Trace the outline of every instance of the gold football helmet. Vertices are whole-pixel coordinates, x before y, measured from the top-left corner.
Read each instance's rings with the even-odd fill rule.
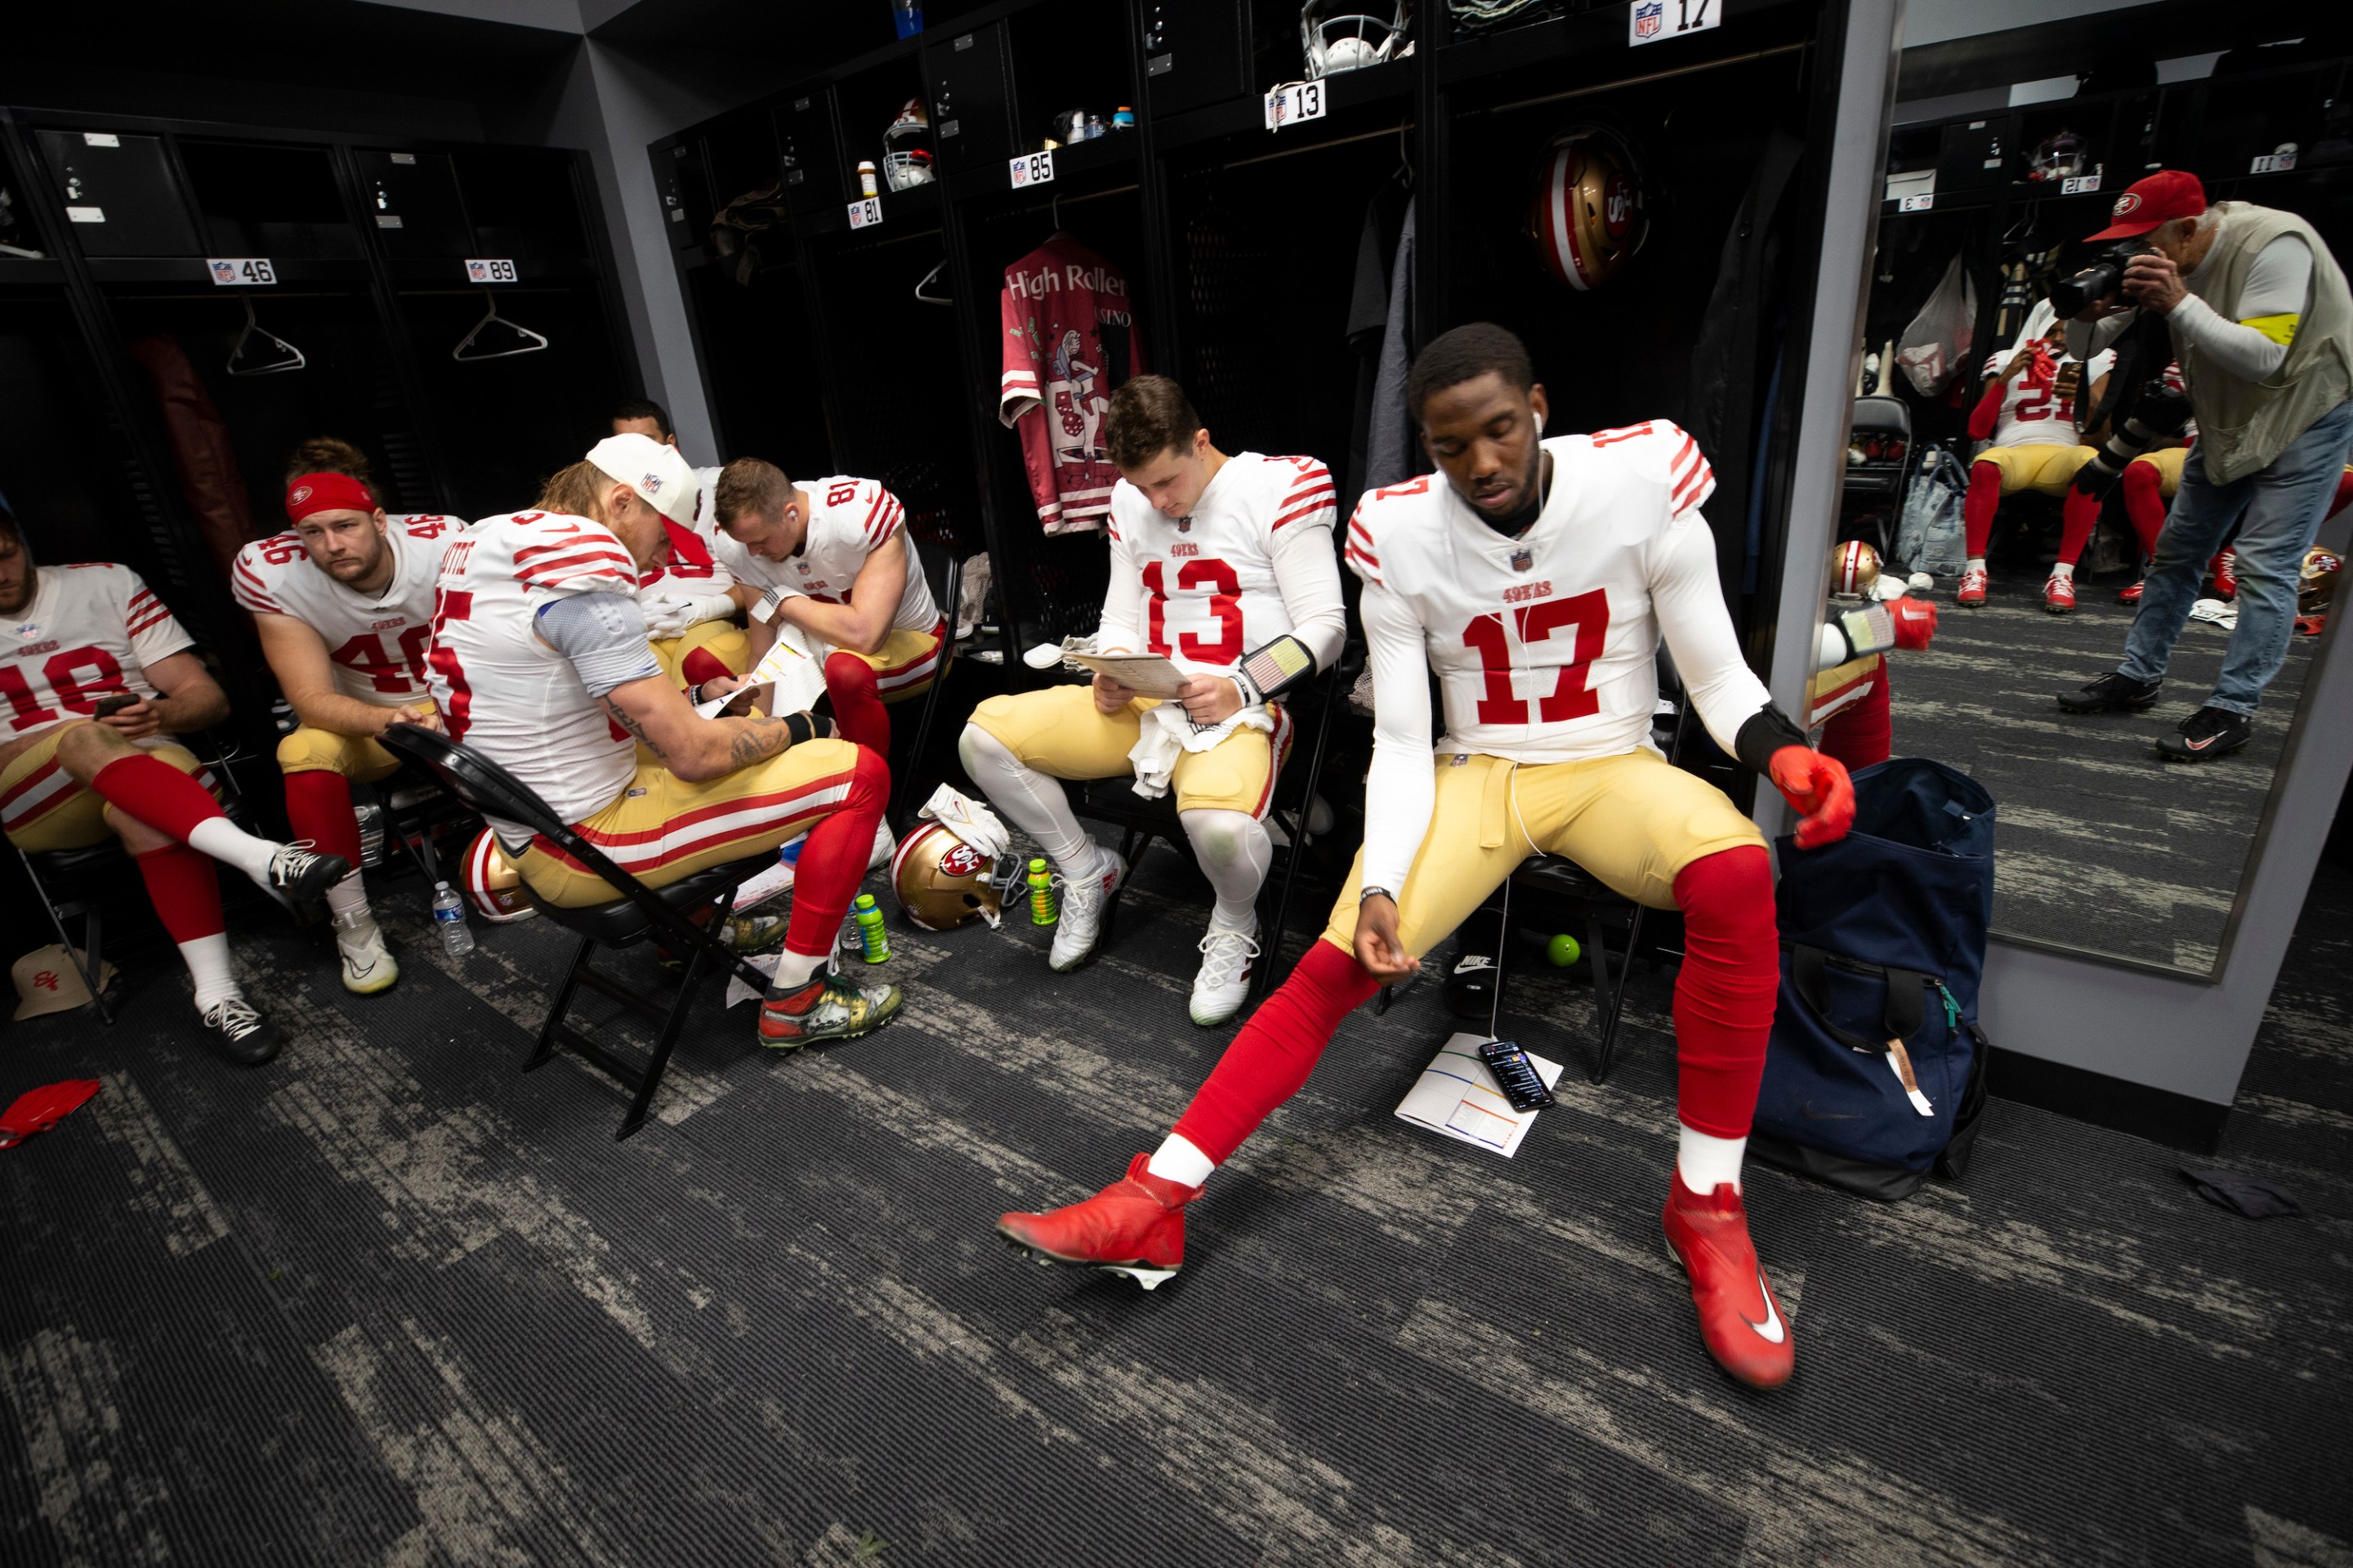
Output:
[[[1876,548],[1864,541],[1852,540],[1834,546],[1830,555],[1829,576],[1829,591],[1832,598],[1870,598],[1881,574],[1882,564]]]
[[[520,877],[493,832],[486,827],[470,842],[462,857],[461,877],[466,895],[478,914],[492,923],[508,923],[528,918],[538,912],[524,894]]]
[[[1560,132],[1546,147],[1525,212],[1525,228],[1546,268],[1557,281],[1578,291],[1600,288],[1639,250],[1648,232],[1641,173],[1630,148],[1618,133],[1599,125],[1582,124]]]
[[[2342,558],[2335,552],[2316,546],[2307,550],[2302,563],[2298,579],[2297,613],[2306,617],[2326,614],[2330,608],[2342,568]]]
[[[993,922],[1001,908],[1001,894],[992,880],[992,861],[936,821],[924,821],[901,843],[892,860],[892,885],[909,919],[920,928],[935,931],[955,928],[986,914]]]

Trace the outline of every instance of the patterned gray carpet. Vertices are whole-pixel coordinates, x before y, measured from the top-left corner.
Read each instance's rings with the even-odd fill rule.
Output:
[[[1023,1264],[988,1234],[996,1212],[1091,1191],[1163,1130],[1225,1041],[1184,1022],[1198,906],[1189,872],[1163,852],[1147,863],[1115,949],[1083,974],[1050,978],[1034,928],[896,936],[908,1016],[874,1039],[779,1062],[752,1047],[750,1012],[702,1008],[646,1131],[617,1146],[617,1094],[570,1061],[516,1073],[560,948],[546,927],[499,928],[463,963],[445,962],[415,916],[396,931],[407,975],[389,997],[347,998],[305,938],[242,938],[251,986],[296,1037],[273,1066],[230,1070],[191,1039],[182,983],[157,967],[111,1032],[75,1016],[13,1026],[0,1093],[79,1075],[108,1086],[83,1111],[0,1159],[0,1562],[48,1563],[1527,1564],[1566,1563],[2344,1563],[2353,1530],[2339,1448],[2353,1414],[2346,1348],[2353,1300],[2353,893],[2334,871],[2313,898],[2222,1160],[2295,1187],[2315,1217],[2254,1224],[2200,1202],[2159,1147],[2000,1103],[1968,1181],[1884,1209],[1754,1170],[1751,1208],[1801,1346],[1795,1384],[1766,1399],[1729,1385],[1704,1357],[1657,1230],[1672,1115],[1666,975],[1639,974],[1618,1073],[1598,1091],[1575,1074],[1514,1161],[1432,1139],[1389,1113],[1448,1027],[1426,988],[1383,1019],[1352,1018],[1321,1072],[1197,1209],[1186,1275],[1149,1298],[1124,1282]],[[1518,1034],[1575,1062],[1591,1033],[1589,990],[1548,970],[1514,990]]]
[[[2077,609],[2059,618],[2041,606],[2042,564],[1995,559],[1989,604],[1974,612],[1953,605],[1949,579],[1934,596],[1940,612],[1938,634],[1929,651],[1893,656],[1894,755],[1935,757],[1978,778],[1998,800],[1995,929],[2200,973],[2211,973],[2316,642],[2293,639],[2285,663],[2258,708],[2253,739],[2240,754],[2189,767],[2160,761],[2153,743],[2203,705],[2220,672],[2229,634],[2218,626],[2192,620],[2178,641],[2161,701],[2146,714],[2073,717],[2057,709],[2055,696],[2117,666],[2135,611],[2115,601],[2123,576],[2084,584]]]

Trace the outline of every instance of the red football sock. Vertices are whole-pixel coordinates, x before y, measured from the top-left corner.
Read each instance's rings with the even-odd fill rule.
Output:
[[[2353,467],[2348,467],[2340,473],[2337,485],[2332,499],[2324,514],[2324,521],[2353,503]]]
[[[890,797],[890,769],[879,753],[860,747],[845,801],[810,831],[797,863],[790,917],[785,945],[789,950],[807,957],[830,955],[871,856],[876,832]]]
[[[891,726],[887,711],[881,702],[875,669],[855,655],[837,652],[828,657],[824,668],[826,685],[832,703],[836,729],[842,737],[887,757],[891,739]]]
[[[1672,888],[1684,916],[1686,950],[1672,1002],[1679,1065],[1678,1117],[1683,1124],[1715,1138],[1743,1138],[1749,1132],[1777,1000],[1778,981],[1778,951],[1769,859],[1762,846],[1746,846],[1705,856],[1683,867]]]
[[[2073,567],[2079,561],[2083,550],[2098,523],[2104,497],[2087,493],[2071,485],[2063,503],[2063,532],[2056,564]]]
[[[1822,754],[1833,758],[1852,771],[1888,760],[1892,747],[1892,726],[1888,681],[1890,672],[1883,660],[1868,694],[1825,722],[1819,749]]]
[[[1319,938],[1281,987],[1260,1006],[1235,1038],[1173,1129],[1214,1162],[1221,1165],[1265,1118],[1302,1088],[1343,1018],[1379,990],[1379,983],[1356,964],[1352,955]]]
[[[90,787],[107,802],[146,825],[184,842],[200,823],[226,816],[213,796],[192,778],[153,756],[142,755],[120,758],[97,771]]]
[[[355,870],[361,865],[363,851],[348,779],[327,769],[308,769],[285,775],[284,785],[288,813],[296,840],[308,840],[319,853],[342,856]]]
[[[699,647],[690,651],[681,663],[681,673],[690,686],[734,674],[724,662],[706,647]]]
[[[1965,545],[1967,556],[1974,561],[1984,556],[2000,500],[2001,470],[1997,464],[1980,461],[1973,465],[1964,503]]]
[[[2157,537],[2167,519],[2168,504],[2162,492],[2162,476],[2154,463],[2136,461],[2127,464],[2121,478],[2125,507],[2143,562],[2154,557]]]
[[[158,917],[176,945],[225,933],[225,922],[215,864],[206,854],[178,844],[134,856]]]

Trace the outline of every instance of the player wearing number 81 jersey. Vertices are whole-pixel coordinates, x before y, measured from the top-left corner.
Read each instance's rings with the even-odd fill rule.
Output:
[[[1055,969],[1073,969],[1092,948],[1103,906],[1126,869],[1079,828],[1058,780],[1137,775],[1139,792],[1155,796],[1174,786],[1180,818],[1217,897],[1190,1004],[1196,1023],[1221,1024],[1242,1005],[1257,946],[1256,897],[1272,856],[1264,821],[1292,732],[1291,717],[1272,696],[1331,664],[1345,631],[1330,532],[1336,515],[1335,485],[1315,459],[1218,451],[1175,381],[1152,376],[1132,378],[1113,396],[1106,421],[1111,451],[1123,476],[1111,493],[1111,581],[1096,641],[1098,651],[1160,654],[1190,678],[1178,702],[1162,704],[1107,680],[987,700],[974,714],[960,747],[968,771],[1003,812],[1046,848],[1066,884],[1050,960]]]
[[[1710,784],[1669,764],[1649,742],[1657,645],[1663,633],[1697,714],[1725,749],[1770,777],[1804,815],[1798,842],[1807,847],[1844,834],[1854,810],[1843,768],[1813,753],[1745,663],[1717,580],[1713,536],[1697,510],[1714,483],[1694,439],[1665,421],[1539,441],[1547,405],[1517,338],[1481,323],[1439,336],[1414,365],[1407,396],[1441,473],[1367,495],[1349,526],[1345,556],[1365,584],[1361,606],[1376,683],[1376,749],[1366,800],[1366,842],[1323,938],[1244,1027],[1158,1151],[1135,1157],[1125,1180],[1065,1210],[1003,1215],[999,1232],[1035,1255],[1119,1269],[1154,1285],[1182,1263],[1182,1207],[1268,1114],[1298,1089],[1348,1012],[1401,978],[1533,853],[1560,854],[1627,897],[1683,912],[1686,939],[1673,1010],[1680,1068],[1678,1165],[1662,1217],[1669,1243],[1687,1268],[1707,1348],[1732,1374],[1757,1387],[1778,1386],[1793,1368],[1788,1331],[1747,1238],[1738,1177],[1775,1004],[1778,954],[1769,864],[1759,831]],[[1434,745],[1426,675],[1440,674],[1445,729]]]
[[[352,800],[352,782],[375,782],[396,772],[399,760],[375,738],[400,718],[435,722],[425,667],[440,553],[458,528],[454,519],[434,514],[388,515],[379,504],[364,455],[345,442],[323,437],[302,443],[290,461],[285,500],[290,531],[245,546],[230,568],[233,597],[252,616],[267,661],[299,723],[277,747],[290,821],[298,837],[345,859],[353,870],[327,896],[346,988],[360,994],[382,991],[396,981],[399,970],[375,922],[362,880],[360,839]]]

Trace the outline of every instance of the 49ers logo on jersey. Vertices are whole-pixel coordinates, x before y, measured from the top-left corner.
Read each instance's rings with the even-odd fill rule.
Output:
[[[945,874],[954,877],[979,875],[988,868],[988,861],[970,845],[958,842],[941,857],[940,867]]]

